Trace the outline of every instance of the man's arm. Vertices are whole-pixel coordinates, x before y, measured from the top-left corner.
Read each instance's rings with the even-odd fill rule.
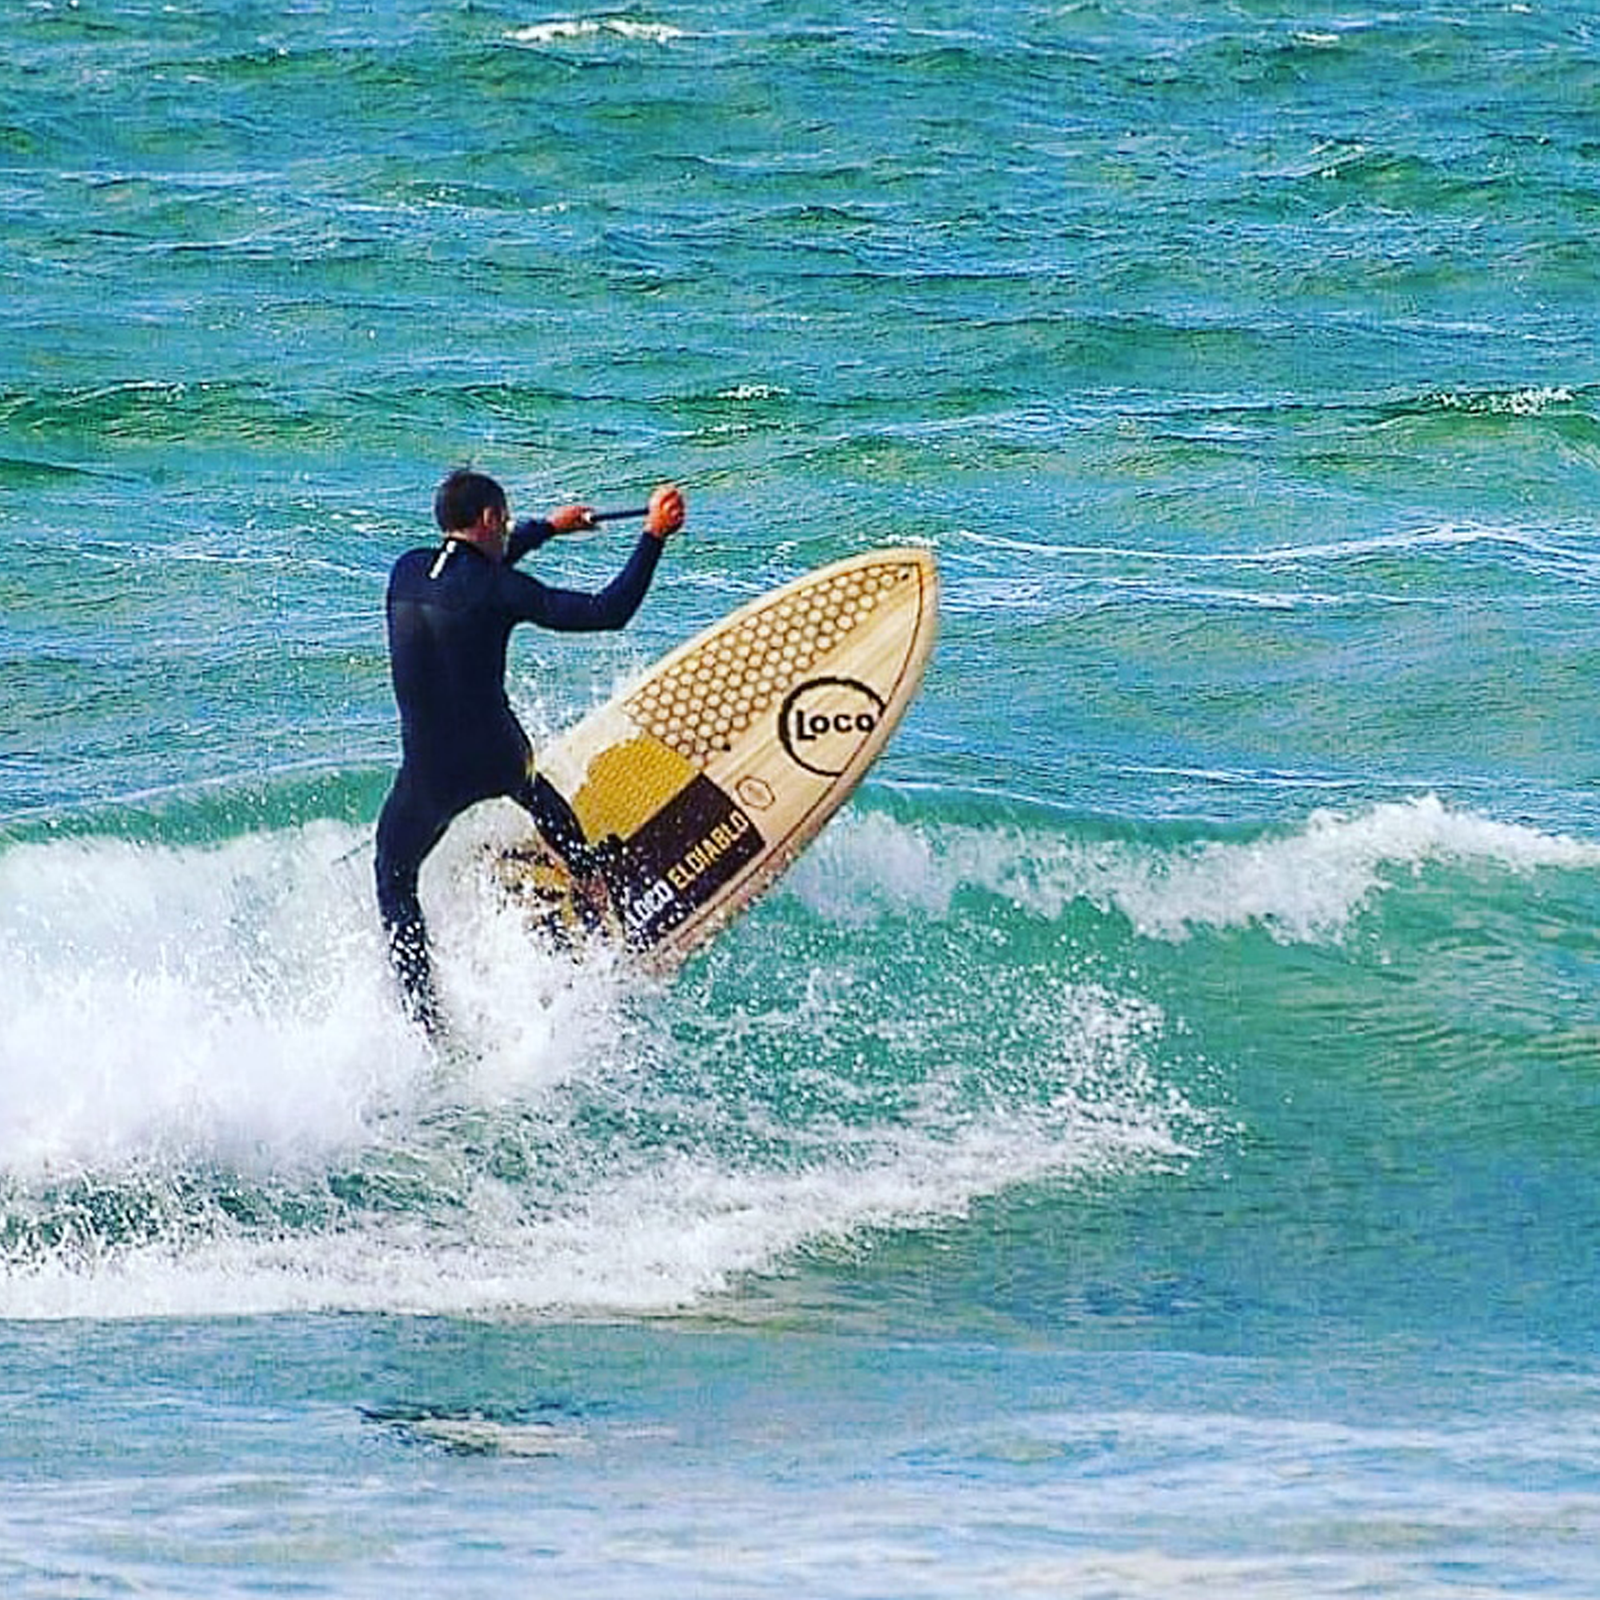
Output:
[[[681,490],[671,482],[656,486],[645,513],[645,528],[626,567],[597,595],[553,588],[532,578],[503,569],[502,599],[513,616],[558,631],[604,631],[622,628],[632,618],[649,587],[666,540],[681,529],[686,519],[686,504]],[[519,524],[516,534],[532,540],[519,550],[514,539],[508,546],[505,568],[518,556],[555,534],[595,525],[593,513],[588,506],[572,505],[553,512],[548,522]]]
[[[654,489],[646,513],[645,528],[626,566],[604,590],[594,594],[551,588],[528,576],[502,569],[503,601],[515,617],[558,631],[602,631],[619,629],[629,622],[646,594],[667,539],[682,529],[687,510],[681,489],[668,482]],[[561,519],[591,518],[587,507],[568,507],[552,515],[551,524],[556,532],[567,531]]]
[[[538,518],[530,518],[515,524],[508,541],[504,560],[507,565],[512,565],[553,538],[559,531],[551,521]]]
[[[665,541],[647,532],[642,534],[626,566],[603,590],[593,594],[550,587],[527,575],[505,571],[501,580],[505,597],[515,617],[555,631],[609,631],[623,628],[634,615],[647,592]]]
[[[548,518],[529,518],[515,525],[508,541],[504,561],[508,565],[512,565],[557,535],[594,527],[592,509],[585,505],[569,505],[552,512]]]

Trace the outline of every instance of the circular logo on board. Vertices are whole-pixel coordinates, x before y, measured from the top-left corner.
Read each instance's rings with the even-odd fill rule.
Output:
[[[852,678],[820,677],[798,684],[783,701],[779,717],[779,734],[784,749],[800,767],[827,778],[841,774],[877,727],[886,705],[873,688]]]

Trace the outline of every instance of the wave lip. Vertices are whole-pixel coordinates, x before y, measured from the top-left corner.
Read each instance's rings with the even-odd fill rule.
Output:
[[[1378,894],[1431,864],[1484,864],[1520,874],[1541,869],[1588,870],[1600,864],[1600,845],[1451,807],[1432,794],[1347,813],[1318,808],[1296,828],[1245,841],[1217,840],[1155,844],[944,824],[908,828],[882,816],[863,817],[832,831],[792,875],[792,891],[839,918],[867,918],[885,900],[913,906],[924,914],[951,917],[959,890],[978,886],[1001,896],[1020,908],[1055,921],[1077,900],[1124,915],[1140,936],[1176,942],[1203,931],[1259,926],[1286,943],[1336,941]]]
[[[1299,832],[1246,844],[1205,843],[1159,863],[1126,863],[1131,870],[1110,872],[1109,895],[1141,933],[1171,940],[1199,930],[1259,925],[1286,943],[1340,938],[1358,914],[1390,884],[1392,872],[1415,873],[1430,863],[1486,863],[1521,873],[1545,867],[1584,868],[1600,863],[1600,847],[1450,808],[1432,794],[1411,801],[1381,804],[1354,816],[1315,811]]]

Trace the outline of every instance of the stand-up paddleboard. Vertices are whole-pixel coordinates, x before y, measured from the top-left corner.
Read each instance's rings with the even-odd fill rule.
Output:
[[[493,871],[501,886],[527,910],[530,924],[556,934],[595,929],[657,971],[668,970],[716,932],[782,873],[852,792],[881,750],[916,694],[936,634],[938,578],[933,556],[919,548],[875,550],[829,565],[759,597],[665,656],[645,676],[538,752],[538,771],[566,800],[599,857],[610,904],[578,903],[567,867],[535,834],[499,853]]]

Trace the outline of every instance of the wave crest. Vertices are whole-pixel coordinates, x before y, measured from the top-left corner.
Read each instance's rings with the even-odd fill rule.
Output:
[[[855,817],[836,827],[791,876],[793,890],[819,909],[846,920],[868,917],[886,899],[931,915],[949,915],[956,892],[970,886],[988,890],[1031,912],[1055,920],[1076,900],[1124,915],[1140,936],[1177,941],[1200,931],[1259,926],[1284,942],[1337,940],[1370,902],[1396,881],[1433,863],[1484,863],[1518,873],[1544,868],[1588,869],[1600,864],[1600,846],[1453,808],[1429,795],[1348,814],[1317,810],[1296,830],[1243,841],[1207,840],[1174,845],[1045,836],[1016,829],[903,826],[882,815]]]

